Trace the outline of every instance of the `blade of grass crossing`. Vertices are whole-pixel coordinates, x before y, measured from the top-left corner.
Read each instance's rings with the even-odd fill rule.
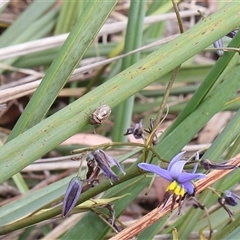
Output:
[[[205,22],[200,23],[140,61],[114,77],[110,80],[90,92],[58,112],[44,120],[36,126],[10,141],[0,148],[0,169],[2,169],[2,173],[0,177],[1,181],[4,181],[53,148],[88,124],[88,119],[86,116],[86,111],[97,108],[99,99],[103,99],[109,106],[113,108],[123,101],[159,78],[209,45],[221,36],[221,34],[226,34],[232,28],[236,28],[238,23],[233,21],[240,10],[239,4],[232,2],[224,9],[220,10],[209,18],[205,18]],[[209,98],[206,105],[204,104],[205,109],[201,109],[203,113],[201,118],[197,115],[187,121],[187,125],[181,127],[188,129],[193,123],[197,123],[201,128],[205,122],[208,114],[211,116],[215,113],[216,109],[212,109],[210,98]],[[178,131],[174,131],[172,142],[164,141],[168,138],[163,139],[164,145],[163,149],[168,151],[168,156],[178,152],[182,146],[181,142],[176,145],[176,141],[183,140]],[[227,84],[224,80],[225,93],[219,86],[220,93],[214,101],[220,104],[218,100],[224,101],[239,87],[231,84],[236,84],[232,77]],[[215,34],[201,35],[202,30],[211,32]],[[184,128],[181,132],[184,138],[187,133]],[[217,28],[217,23],[221,21],[221,28]],[[225,21],[222,21],[223,12],[226,16]],[[168,149],[171,144],[173,153]],[[197,128],[191,137],[198,131]],[[209,114],[210,110],[214,112]],[[205,119],[201,122],[202,117]],[[186,46],[186,48],[179,46]],[[235,88],[233,92],[232,87]],[[163,151],[158,149],[161,153]]]
[[[53,26],[53,22],[55,25],[55,20],[54,20],[57,14],[59,9],[54,9],[43,16],[39,19],[35,20],[28,28],[12,41],[12,44],[16,44],[16,43],[28,41],[35,40],[42,37],[46,36],[52,28]],[[5,60],[4,63],[8,65],[12,65],[19,57],[15,57],[17,58],[13,58]],[[5,70],[1,69],[0,68],[0,73],[1,73]]]
[[[53,1],[49,1],[35,0],[20,16],[1,36],[0,39],[0,48],[11,45],[12,42],[30,26],[31,26],[32,22],[39,18],[40,17],[46,12],[54,5],[56,1],[54,0]]]
[[[68,80],[68,78],[75,68],[92,42],[94,38],[100,29],[116,2],[117,1],[98,1],[96,2],[89,2],[84,12],[79,19],[63,46],[61,50],[48,70],[37,90],[34,94],[9,136],[7,141],[11,140],[22,132],[33,126],[42,120],[58,95],[59,92]],[[12,178],[21,191],[27,190],[20,175],[17,175]],[[98,16],[98,20],[91,18],[91,16]]]
[[[141,1],[131,1],[130,10],[128,21],[127,29],[125,38],[124,53],[126,53],[130,51],[138,48],[142,45],[143,23],[145,15],[147,0],[143,0]],[[131,123],[133,109],[134,103],[134,95],[119,105],[116,111],[116,117],[112,137],[114,141],[126,141],[126,137],[123,135]],[[124,70],[132,65],[137,62],[140,58],[140,52],[128,56],[122,60],[122,70]]]
[[[108,1],[101,0],[103,1],[89,2],[86,9],[77,22],[63,46],[51,65],[37,90],[34,94],[20,118],[9,136],[8,141],[12,139],[22,132],[40,122],[46,114],[59,92],[68,80],[68,78],[75,68],[88,48],[116,3],[116,0]],[[92,18],[92,16],[98,16],[97,20]]]
[[[235,65],[239,59],[235,57],[235,52],[225,52],[223,57],[219,58],[217,62],[213,67],[204,81],[195,93],[192,98],[184,109],[179,115],[177,119],[174,122],[165,132],[166,133],[162,135],[163,138],[177,126],[178,126],[180,122],[184,120],[200,103],[206,96],[209,92],[214,84],[216,83],[231,61],[233,61]],[[234,47],[239,48],[240,46],[240,32],[238,32],[238,33],[232,41],[230,42],[229,47]]]
[[[78,16],[78,12],[80,1],[64,1],[62,4],[59,16],[54,33],[54,35],[58,35],[63,33],[70,32],[72,28],[74,23],[76,20]]]

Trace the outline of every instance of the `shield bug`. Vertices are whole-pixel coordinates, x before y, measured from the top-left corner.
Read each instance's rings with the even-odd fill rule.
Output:
[[[111,113],[111,108],[107,105],[103,105],[101,106],[96,109],[95,109],[90,118],[90,124],[93,125],[98,125],[102,123],[102,121],[107,120]]]

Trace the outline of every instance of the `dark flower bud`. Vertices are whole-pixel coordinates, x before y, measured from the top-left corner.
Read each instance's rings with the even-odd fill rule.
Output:
[[[227,37],[231,38],[236,37],[234,36],[238,33],[236,32],[238,31],[234,30],[232,31],[226,35]]]
[[[64,197],[62,208],[62,216],[64,217],[74,208],[81,193],[82,189],[82,184],[79,178],[78,177],[74,177],[70,182],[67,188],[67,190]]]
[[[124,134],[125,136],[128,135],[133,134],[133,136],[137,139],[141,139],[142,137],[143,131],[142,124],[142,120],[138,123],[136,123],[134,127],[132,127],[128,128],[126,133]]]
[[[225,202],[225,204],[232,206],[236,206],[238,204],[237,200],[240,200],[240,196],[239,196],[236,194],[228,190],[227,190],[222,194],[222,198],[224,198]]]
[[[93,178],[91,177],[97,173],[94,174],[94,172],[96,168],[96,163],[94,157],[92,153],[90,153],[87,158],[86,160],[87,162],[87,166],[88,170],[86,176],[87,181],[88,179],[92,179]]]
[[[206,160],[201,160],[200,163],[202,167],[206,170],[212,170],[210,169],[219,170],[228,170],[232,169],[237,168],[237,165],[226,165],[227,162],[223,162],[218,164],[214,163],[213,164],[210,160],[204,159]]]
[[[93,180],[94,181],[98,181],[98,176],[100,172],[100,168],[98,167],[96,167],[92,173],[91,172],[91,176],[90,174],[87,179],[87,183],[92,185]]]
[[[222,39],[218,39],[217,41],[213,43],[214,47],[217,48],[223,48],[223,44]],[[217,52],[218,56],[222,56],[224,53],[224,51],[222,50],[217,50]]]

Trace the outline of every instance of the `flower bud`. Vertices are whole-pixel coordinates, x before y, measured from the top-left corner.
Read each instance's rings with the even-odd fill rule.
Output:
[[[229,32],[226,36],[230,38],[236,37],[235,36],[237,33],[238,32],[234,30],[230,32]]]
[[[134,127],[132,127],[128,128],[126,133],[123,135],[127,135],[134,134],[132,135],[136,138],[134,139],[141,139],[142,137],[143,131],[142,124],[142,120],[138,123],[136,123]]]
[[[239,196],[236,194],[228,190],[227,190],[222,194],[222,198],[224,198],[225,202],[225,204],[232,206],[237,206],[238,203],[237,200],[240,200],[240,196]]]
[[[62,216],[64,217],[74,208],[81,193],[82,189],[82,184],[79,178],[78,177],[74,177],[70,182],[67,188],[67,190],[64,197],[62,208]]]

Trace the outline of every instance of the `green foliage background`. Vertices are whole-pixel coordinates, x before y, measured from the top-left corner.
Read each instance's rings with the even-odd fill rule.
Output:
[[[51,116],[47,116],[48,111],[74,70],[91,46],[95,38],[116,4],[117,0],[84,2],[80,1],[71,2],[65,1],[60,8],[52,8],[54,1],[48,2],[34,1],[24,12],[0,37],[0,48],[39,38],[44,36],[56,25],[54,34],[60,34],[71,30],[67,39],[57,53],[54,54],[53,61],[43,79],[11,133],[6,143],[0,149],[0,179],[2,183],[12,177],[18,187],[24,194],[20,200],[9,203],[0,209],[1,221],[0,234],[6,233],[53,217],[61,213],[61,206],[56,206],[48,211],[33,215],[28,215],[61,198],[64,193],[71,176],[34,192],[29,191],[19,172],[23,169],[89,124],[89,120],[86,115],[101,104],[107,104],[112,108],[119,106],[114,113],[114,117],[121,116],[120,121],[116,121],[113,130],[113,137],[115,141],[122,141],[123,130],[130,123],[133,111],[136,111],[134,104],[134,95],[156,81],[165,82],[170,79],[167,74],[208,47],[215,41],[240,26],[240,6],[239,2],[226,3],[216,12],[203,20],[176,38],[144,57],[140,54],[136,54],[122,60],[121,68],[117,68],[117,64],[111,66],[111,73],[105,78],[103,83]],[[219,58],[214,65],[206,69],[200,69],[192,64],[188,65],[194,78],[195,73],[204,75],[204,79],[196,89],[192,99],[183,107],[179,110],[180,114],[176,120],[161,137],[156,150],[163,159],[170,159],[184,147],[214,114],[234,104],[239,107],[239,98],[237,94],[240,84],[239,54],[234,52],[225,52],[223,57]],[[132,36],[127,34],[124,49],[125,53],[139,47],[148,38],[160,38],[164,27],[164,23],[143,28],[143,20],[146,15],[168,12],[172,5],[171,1],[167,2],[153,1],[151,5],[147,5],[147,1],[132,1],[127,31],[136,33]],[[124,210],[148,184],[150,180],[142,176],[135,162],[117,184],[112,185],[106,182],[82,194],[78,202],[80,204],[105,190],[103,198],[117,197],[129,193],[129,195],[114,201],[116,216],[120,215]],[[218,160],[224,153],[226,158],[230,158],[239,152],[238,146],[240,129],[239,110],[204,155],[207,159]],[[81,239],[102,239],[107,234],[109,227],[93,213],[89,212],[70,230],[63,235],[62,239],[75,239],[81,234]],[[235,221],[227,225],[227,214],[223,213],[221,209],[211,212],[210,217],[213,229],[218,231],[212,236],[217,240],[219,235],[223,239],[233,238],[238,235],[239,228],[240,212],[237,206]],[[174,224],[181,239],[187,239],[192,231],[198,231],[207,226],[206,218],[201,210],[191,209]],[[216,187],[223,190],[233,187],[239,180],[239,175],[237,171],[217,183]],[[165,217],[141,233],[139,239],[151,239],[166,222]],[[208,207],[216,201],[216,197],[205,191],[199,198]],[[240,48],[240,32],[229,44],[229,47]],[[21,64],[21,58],[12,58],[4,61],[8,64]],[[184,72],[184,67],[180,70],[181,80],[189,77],[189,71]],[[123,47],[123,43],[116,46],[111,46],[109,54]],[[163,232],[168,233],[172,230],[168,228]]]

